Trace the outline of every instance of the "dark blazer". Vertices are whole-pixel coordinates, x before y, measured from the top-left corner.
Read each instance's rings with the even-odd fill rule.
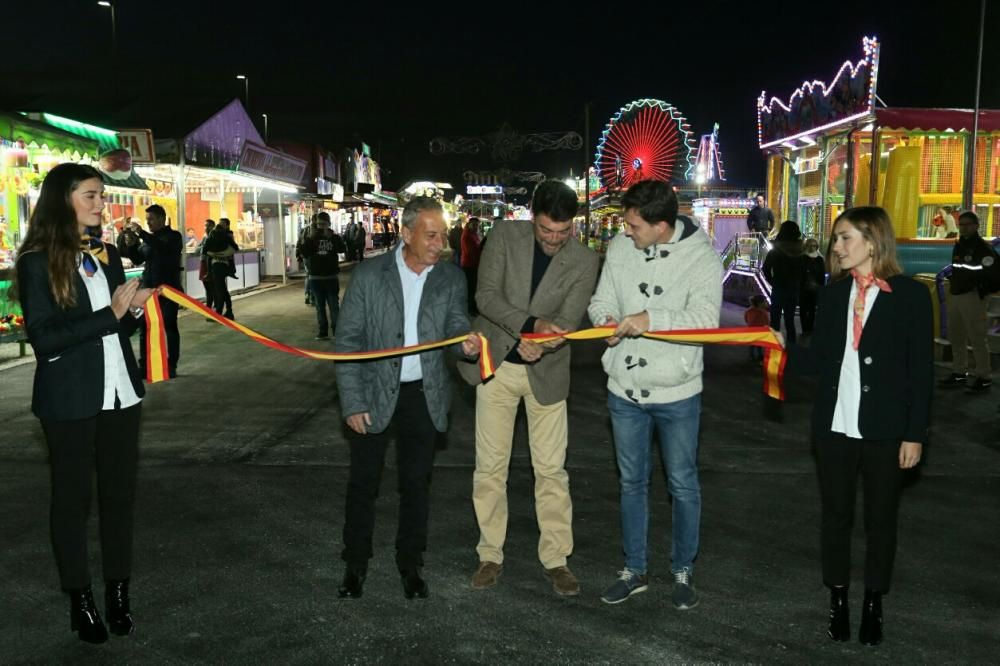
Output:
[[[895,440],[927,443],[933,378],[933,343],[931,299],[926,287],[905,276],[894,276],[887,281],[893,292],[879,292],[866,322],[858,351],[861,380],[861,396],[859,412],[859,430],[865,439]],[[830,434],[836,404],[840,373],[847,338],[848,310],[852,279],[840,279],[819,290],[815,331],[809,348],[793,345],[789,347],[788,372],[819,375],[818,391],[814,403],[812,430],[814,437]]]
[[[117,332],[133,389],[140,398],[145,394],[143,385],[129,338],[141,322],[128,313],[118,321],[110,306],[92,312],[87,290],[82,278],[75,274],[76,306],[66,309],[58,307],[52,294],[49,279],[47,254],[43,252],[28,252],[17,260],[17,279],[27,335],[37,361],[32,400],[32,411],[39,419],[55,421],[79,420],[95,416],[102,410],[104,389],[104,361],[102,337]],[[109,264],[102,266],[111,293],[126,281],[120,256],[113,246],[105,244]]]

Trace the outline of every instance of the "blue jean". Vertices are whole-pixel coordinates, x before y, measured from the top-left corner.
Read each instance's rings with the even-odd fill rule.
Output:
[[[651,475],[651,444],[654,424],[658,432],[662,455],[667,467],[668,489],[672,499],[672,532],[671,571],[676,572],[686,569],[692,572],[699,545],[701,498],[697,462],[701,394],[671,403],[637,404],[609,393],[608,406],[611,418],[620,477],[622,534],[626,568],[636,573],[645,574],[647,570],[647,538],[649,518],[648,494]]]
[[[339,313],[339,279],[335,277],[331,279],[322,279],[310,278],[310,285],[317,314],[318,333],[325,336],[328,332],[334,332],[336,328],[336,323]],[[329,311],[329,320],[326,312]]]

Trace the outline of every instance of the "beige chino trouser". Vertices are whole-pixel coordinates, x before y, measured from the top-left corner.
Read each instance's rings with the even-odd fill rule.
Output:
[[[540,405],[532,393],[525,364],[501,363],[491,381],[477,387],[476,414],[476,467],[473,479],[473,503],[480,530],[480,539],[477,549],[480,561],[502,563],[508,520],[507,481],[518,402],[523,398],[526,406],[531,460],[535,478],[535,509],[539,530],[538,557],[546,569],[564,566],[573,549],[572,508],[565,462],[568,437],[566,400],[550,405]]]
[[[986,379],[990,378],[991,374],[987,335],[987,300],[980,298],[976,290],[958,295],[947,293],[948,323],[949,340],[953,357],[953,372],[963,374],[968,371],[968,358],[967,341],[972,347],[976,376]]]

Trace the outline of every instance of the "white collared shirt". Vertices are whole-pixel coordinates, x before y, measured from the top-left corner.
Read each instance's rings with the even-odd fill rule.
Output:
[[[404,347],[419,344],[418,330],[419,309],[423,290],[427,277],[435,266],[430,266],[424,269],[419,275],[407,266],[403,257],[404,243],[400,242],[395,252],[397,268],[401,279],[404,305]],[[402,364],[400,382],[416,381],[422,379],[422,370],[419,354],[412,354],[402,357]]]
[[[848,306],[846,345],[844,351],[839,380],[837,401],[833,416],[831,430],[850,437],[858,439],[862,438],[859,428],[859,410],[862,391],[859,358],[859,352],[853,348],[853,333],[854,305],[857,294],[857,285],[855,281],[852,285]],[[866,323],[874,303],[880,291],[877,285],[873,284],[866,290],[865,308],[862,323]]]
[[[104,368],[104,387],[103,410],[114,410],[116,395],[122,409],[138,404],[141,400],[133,388],[117,332],[102,337]],[[97,270],[93,276],[88,276],[81,262],[78,270],[86,287],[92,310],[94,312],[111,305],[111,295],[107,279],[100,262],[95,259]]]

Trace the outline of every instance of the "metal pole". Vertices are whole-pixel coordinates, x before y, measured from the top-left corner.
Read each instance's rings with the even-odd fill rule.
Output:
[[[183,146],[181,146],[179,161],[175,181],[177,208],[177,222],[179,227],[178,231],[185,232],[180,230],[186,230],[186,170]],[[185,242],[185,248],[183,258],[184,266],[181,273],[182,287],[187,292],[187,251]]]
[[[282,284],[286,286],[287,282],[285,236],[284,213],[284,207],[282,194],[279,190],[278,196],[279,231],[280,237],[280,252],[282,279]]]
[[[266,145],[268,141],[268,114],[264,113],[263,112],[262,116],[264,120],[264,141]]]
[[[584,242],[586,243],[590,233],[591,216],[589,195],[590,197],[589,174],[590,167],[589,162],[590,120],[590,103],[587,102],[584,109],[585,113],[584,154],[585,158],[583,176],[585,180],[585,230],[586,237]]]
[[[249,102],[249,77],[244,77],[245,93],[245,103],[248,114],[250,109]]]
[[[112,27],[112,45],[113,59],[117,54],[117,30],[116,23],[115,0],[111,0],[110,8]]]
[[[983,49],[986,0],[981,0],[981,9],[976,81],[974,113],[972,131],[967,148],[968,162],[966,166],[966,174],[963,191],[963,209],[968,210],[974,210],[974,194],[975,164],[977,153],[977,140],[979,124],[980,96]]]

